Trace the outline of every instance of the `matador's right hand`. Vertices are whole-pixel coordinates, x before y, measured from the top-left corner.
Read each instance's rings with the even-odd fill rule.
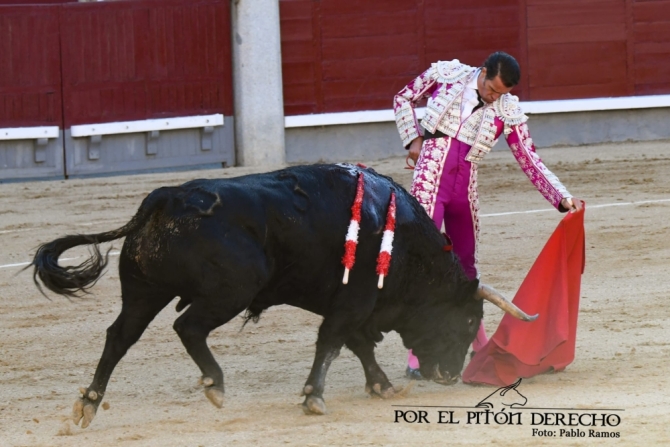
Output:
[[[417,137],[417,138],[413,140],[410,144],[409,149],[409,155],[408,153],[409,158],[413,160],[415,164],[418,160],[421,150],[423,142],[423,137]]]

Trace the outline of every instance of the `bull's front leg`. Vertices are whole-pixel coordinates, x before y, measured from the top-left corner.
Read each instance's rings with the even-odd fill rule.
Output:
[[[333,299],[339,306],[330,308],[330,314],[326,315],[320,327],[316,345],[316,352],[312,369],[303,389],[303,393],[306,397],[303,403],[303,411],[307,414],[325,414],[326,408],[323,396],[326,375],[329,367],[333,360],[338,357],[341,348],[351,336],[359,331],[359,329],[368,318],[375,304],[377,291],[374,282],[361,285],[354,275],[346,289],[342,289],[340,295]]]
[[[381,368],[376,361],[374,354],[375,343],[358,331],[351,336],[346,342],[346,346],[359,358],[363,367],[366,379],[365,391],[371,395],[375,394],[385,399],[393,397],[396,391]]]
[[[326,407],[323,398],[323,394],[325,386],[325,377],[332,361],[339,356],[341,347],[320,343],[321,333],[318,342],[314,362],[309,376],[303,389],[303,393],[306,397],[302,405],[303,411],[308,415],[313,414],[322,415],[326,413]]]

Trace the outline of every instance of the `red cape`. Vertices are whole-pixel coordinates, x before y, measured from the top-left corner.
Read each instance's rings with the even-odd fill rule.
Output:
[[[584,209],[578,212],[568,213],[559,224],[528,273],[513,300],[516,305],[530,315],[539,314],[539,318],[533,322],[524,322],[506,314],[489,342],[474,356],[463,373],[463,383],[505,386],[514,383],[519,377],[526,378],[552,370],[561,371],[574,360],[581,277],[585,263]]]

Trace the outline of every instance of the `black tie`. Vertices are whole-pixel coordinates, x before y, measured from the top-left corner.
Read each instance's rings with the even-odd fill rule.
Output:
[[[473,113],[480,108],[484,106],[484,103],[478,91],[479,90],[475,90],[476,94],[477,94],[478,104],[473,108],[472,113]]]

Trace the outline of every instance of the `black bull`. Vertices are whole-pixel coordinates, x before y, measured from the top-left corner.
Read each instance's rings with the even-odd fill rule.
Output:
[[[297,166],[271,173],[221,180],[195,180],[176,187],[158,188],[145,198],[137,213],[123,228],[100,234],[67,236],[40,246],[33,261],[35,274],[50,291],[73,296],[92,286],[104,270],[108,258],[100,254],[97,244],[126,236],[118,263],[122,294],[122,312],[108,330],[104,350],[92,382],[75,404],[74,413],[75,424],[83,418],[82,427],[88,426],[104,396],[113,369],[154,318],[174,297],[181,297],[176,311],[186,309],[176,320],[173,326],[190,356],[200,368],[206,395],[215,406],[223,405],[224,375],[205,342],[208,334],[246,309],[246,319],[256,320],[266,308],[286,303],[325,317],[319,329],[313,366],[303,389],[305,413],[325,413],[323,395],[327,370],[344,344],[360,359],[365,373],[367,391],[386,398],[394,395],[394,388],[375,360],[374,349],[385,333],[394,330],[419,358],[422,375],[443,384],[454,383],[459,377],[469,345],[473,340],[483,314],[482,299],[476,299],[478,280],[467,280],[454,253],[444,250],[445,240],[418,202],[396,183],[372,170],[346,165]],[[347,285],[342,284],[344,244],[359,172],[364,172],[365,191],[356,260]],[[377,289],[376,259],[379,252],[391,192],[395,191],[397,207],[395,237],[389,274],[383,289]],[[59,267],[58,257],[69,248],[92,243],[94,255],[77,267]]]

